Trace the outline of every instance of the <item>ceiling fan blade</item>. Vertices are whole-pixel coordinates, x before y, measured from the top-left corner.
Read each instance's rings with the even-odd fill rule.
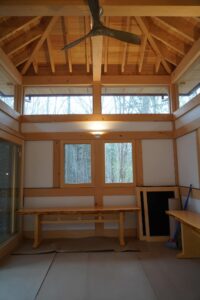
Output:
[[[88,0],[88,4],[93,18],[94,23],[98,23],[100,20],[100,10],[99,1],[97,0]]]
[[[82,37],[64,46],[61,50],[66,50],[71,48],[75,46],[87,38],[92,35],[92,34],[91,30],[89,33]]]
[[[101,29],[101,34],[107,36],[120,40],[124,42],[130,43],[133,44],[140,44],[141,42],[141,38],[138,36],[132,33],[127,32],[113,29],[103,26],[102,31]]]

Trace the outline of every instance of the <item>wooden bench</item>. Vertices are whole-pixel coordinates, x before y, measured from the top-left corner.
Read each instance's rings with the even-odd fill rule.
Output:
[[[176,211],[167,211],[166,213],[170,216],[174,217],[175,219],[181,223],[181,227],[182,247],[182,252],[176,256],[179,258],[199,258],[200,256],[200,214],[194,212],[188,211],[178,211],[174,210]]]
[[[34,235],[34,240],[33,247],[37,248],[41,242],[42,232],[42,224],[52,224],[81,223],[96,223],[117,222],[119,225],[119,238],[120,246],[125,246],[124,233],[124,221],[126,212],[137,212],[141,209],[139,207],[131,206],[119,206],[117,207],[105,207],[99,208],[91,207],[87,208],[83,207],[63,208],[23,208],[18,210],[16,214],[23,215],[31,215],[35,216]],[[45,219],[46,216],[58,216],[57,220]],[[68,218],[67,220],[63,220],[60,216],[67,216]],[[108,218],[111,214],[112,218]]]

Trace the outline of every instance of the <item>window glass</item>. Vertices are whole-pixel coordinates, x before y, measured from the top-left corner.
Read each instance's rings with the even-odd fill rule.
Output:
[[[179,80],[178,84],[179,98],[179,107],[181,107],[190,101],[198,95],[200,94],[200,80],[199,76],[200,72],[200,59],[199,57],[183,75]]]
[[[93,110],[92,96],[91,95],[93,90],[89,87],[79,88],[81,87],[39,87],[37,88],[34,87],[30,88],[26,88],[25,92],[24,105],[24,115],[49,115],[56,114],[54,115],[67,114],[92,114]]]
[[[15,88],[14,84],[9,76],[0,65],[0,100],[2,101],[12,108],[14,108],[14,92]]]
[[[132,183],[133,181],[133,171],[132,150],[132,143],[105,143],[105,183]]]
[[[102,113],[105,114],[164,114],[170,112],[169,103],[168,91],[166,87],[112,87],[114,88],[108,87],[102,89]]]
[[[89,144],[65,144],[64,147],[64,183],[67,184],[88,184],[92,182],[91,175],[91,145]]]

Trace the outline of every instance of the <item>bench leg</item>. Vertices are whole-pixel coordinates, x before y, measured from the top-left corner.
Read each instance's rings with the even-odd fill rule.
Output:
[[[177,258],[200,258],[200,232],[198,232],[193,229],[189,226],[182,223],[181,222],[181,226],[182,244],[182,252],[177,255]]]
[[[34,232],[34,239],[33,248],[37,248],[39,245],[41,241],[41,216],[39,215],[35,215],[35,219]]]
[[[124,231],[124,212],[120,212],[119,215],[119,238],[120,246],[125,246]]]

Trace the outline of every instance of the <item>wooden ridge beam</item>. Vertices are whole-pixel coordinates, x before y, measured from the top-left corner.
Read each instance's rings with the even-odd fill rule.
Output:
[[[200,9],[199,0],[162,0],[162,2],[157,0],[152,0],[150,4],[148,0],[140,0],[139,2],[136,0],[126,0],[122,1],[118,0],[104,0],[102,4],[104,11],[104,16],[191,16],[200,16]],[[44,1],[36,0],[28,0],[30,1],[20,0],[1,0],[0,5],[0,16],[12,16],[10,15],[18,16],[79,16],[85,16],[89,15],[89,9],[84,0],[75,0],[77,1],[65,0],[66,1],[60,0],[55,1],[49,0]]]
[[[53,27],[57,21],[59,17],[52,17],[48,23],[48,24],[41,37],[35,47],[31,54],[31,55],[25,65],[22,70],[22,74],[24,75],[32,63],[36,55],[51,31]]]
[[[22,77],[21,75],[13,63],[10,59],[0,47],[0,64],[3,68],[9,75],[14,81],[17,84],[21,84],[22,82]]]
[[[177,82],[177,81],[184,73],[195,61],[200,55],[200,38],[193,44],[192,48],[189,51],[184,57],[181,61],[179,65],[177,67],[173,72],[171,75],[172,84],[173,83]]]

